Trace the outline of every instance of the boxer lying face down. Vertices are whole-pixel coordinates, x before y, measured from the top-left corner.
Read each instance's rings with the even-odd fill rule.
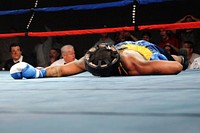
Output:
[[[106,77],[111,76],[125,76],[148,75],[166,75],[177,74],[186,69],[188,65],[186,51],[180,49],[180,56],[173,55],[169,55],[165,50],[153,44],[143,40],[135,42],[129,41],[122,42],[114,46],[104,43],[97,45],[89,49],[87,53],[81,58],[65,65],[59,66],[52,66],[45,68],[40,69],[32,67],[32,66],[24,62],[21,62],[13,66],[10,71],[11,76],[15,79],[30,78],[55,77],[67,76],[81,73],[82,72],[87,71],[91,73],[96,76]]]

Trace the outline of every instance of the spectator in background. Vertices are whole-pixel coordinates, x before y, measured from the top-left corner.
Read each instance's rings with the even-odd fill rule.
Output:
[[[141,40],[145,40],[145,41],[153,43],[152,42],[152,36],[150,32],[148,31],[143,31],[141,35]],[[129,37],[130,35],[132,39],[126,39],[129,40],[138,41],[138,40],[135,36],[131,35],[130,34],[129,32]],[[154,44],[155,44],[155,43],[154,42]]]
[[[143,33],[142,31],[141,39],[146,41],[151,42],[152,38],[152,36],[150,32],[148,31],[144,31]]]
[[[49,53],[50,57],[50,60],[49,65],[50,65],[54,62],[60,59],[61,54],[61,50],[56,48],[52,48]]]
[[[178,19],[177,23],[186,22],[191,22],[200,21],[200,19],[195,17],[191,15],[187,15],[185,16],[179,20]],[[186,30],[188,30],[187,28]],[[190,30],[191,30],[191,29],[190,28]]]
[[[144,41],[150,42],[154,44],[156,44],[156,43],[152,41],[152,36],[151,32],[147,31],[143,31],[141,35],[141,40],[146,40]]]
[[[36,44],[34,52],[36,56],[37,66],[39,66],[44,67],[49,66],[49,62],[50,58],[49,56],[49,52],[52,46],[52,37],[48,36],[50,37],[41,37],[39,38],[39,42],[40,43]],[[51,31],[50,30],[46,25],[45,28],[47,31]]]
[[[51,66],[58,66],[66,64],[75,60],[76,60],[75,55],[75,51],[73,46],[69,44],[68,45],[64,45],[61,49],[61,54],[62,58],[52,63]]]
[[[190,68],[190,66],[194,60],[195,58],[200,57],[200,55],[196,53],[192,52],[194,51],[193,48],[193,43],[190,41],[186,41],[184,42],[182,47],[187,51],[187,56],[189,65],[188,68]]]
[[[11,67],[15,64],[19,62],[27,62],[33,65],[33,66],[37,66],[34,64],[34,60],[29,57],[29,58],[25,56],[22,55],[22,49],[20,45],[21,44],[15,43],[14,43],[10,45],[10,49],[9,52],[10,50],[11,59],[8,59],[5,63],[3,69],[4,70],[5,70],[9,71]]]
[[[160,32],[161,40],[158,44],[158,46],[162,47],[160,48],[165,48],[167,50],[166,48],[172,49],[171,50],[167,52],[170,52],[172,54],[177,55],[181,46],[180,41],[177,37],[172,34],[171,31],[161,29]],[[169,47],[166,47],[167,46]]]
[[[195,53],[200,54],[200,29],[196,29],[190,28],[189,29],[177,30],[173,30],[173,34],[174,33],[180,38],[181,42],[182,45],[184,41],[189,41],[193,42],[194,46],[193,44],[193,49]],[[197,18],[191,15],[187,15],[185,16],[176,22],[177,23],[189,22],[193,22],[200,21],[200,19]]]
[[[109,36],[109,34],[105,32],[106,33],[101,33],[100,36],[99,40],[95,43],[97,45],[103,43],[108,43],[114,45],[115,43]],[[104,27],[108,27],[106,26],[104,25]]]
[[[11,58],[10,51],[9,53],[10,45],[14,43],[18,43],[20,42],[18,37],[13,37],[11,38],[0,38],[0,57],[1,63],[0,61],[1,65],[0,63],[0,69],[2,69],[6,61]],[[9,31],[11,33],[16,33],[17,31],[18,30],[14,27],[11,27]]]
[[[130,32],[126,31],[121,31],[116,33],[115,42],[118,43],[126,41],[138,41],[138,39],[134,36],[136,35],[132,35]]]

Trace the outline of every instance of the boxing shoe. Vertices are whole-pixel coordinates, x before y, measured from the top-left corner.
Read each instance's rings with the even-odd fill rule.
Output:
[[[188,67],[189,63],[187,57],[187,51],[183,48],[182,47],[179,51],[179,55],[183,57],[182,60],[181,64],[183,65],[183,70],[186,70]]]
[[[27,63],[23,62],[20,62],[16,64],[11,67],[10,72],[11,77],[15,79],[20,79],[25,78],[29,79],[34,78],[41,78],[45,76],[46,74],[46,70],[44,69],[39,69],[35,68],[31,65]]]

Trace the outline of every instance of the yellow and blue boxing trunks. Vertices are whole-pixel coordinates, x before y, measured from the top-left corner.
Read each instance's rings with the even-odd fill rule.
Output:
[[[166,56],[166,53],[160,48],[154,44],[151,43],[143,40],[139,41],[135,41],[137,42],[130,41],[127,41],[119,43],[116,45],[115,46],[118,51],[121,52],[126,49],[131,50],[137,51],[139,53],[147,60],[168,60],[168,59]],[[168,56],[170,55],[167,55]]]

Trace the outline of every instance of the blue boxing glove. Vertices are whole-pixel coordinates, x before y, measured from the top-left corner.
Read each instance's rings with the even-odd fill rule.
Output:
[[[25,78],[29,79],[34,78],[41,78],[45,76],[46,74],[46,70],[44,69],[39,69],[35,68],[31,65],[27,63],[23,62],[20,62],[16,64],[11,67],[10,72],[11,77],[13,77],[15,79],[20,79]]]

